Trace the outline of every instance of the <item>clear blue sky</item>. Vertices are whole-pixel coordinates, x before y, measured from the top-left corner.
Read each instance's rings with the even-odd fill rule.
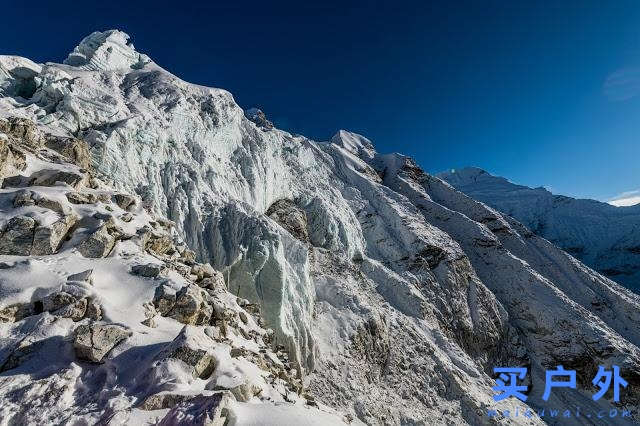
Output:
[[[0,31],[0,53],[17,54],[39,61],[61,62],[82,37],[94,30],[117,28],[129,33],[137,49],[185,80],[230,90],[242,107],[260,106],[279,127],[325,141],[340,127],[369,136],[380,152],[396,151],[412,155],[430,173],[472,164],[530,186],[547,186],[557,193],[602,199],[640,188],[640,86],[640,1],[590,1],[528,2],[508,1],[350,3],[324,1],[312,6],[301,2],[245,1],[223,6],[217,2],[105,1],[65,1],[47,2],[10,0],[3,3]]]

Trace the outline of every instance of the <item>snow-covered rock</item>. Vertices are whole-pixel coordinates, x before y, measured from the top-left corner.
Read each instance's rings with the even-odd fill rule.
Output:
[[[467,168],[442,173],[438,176],[469,196],[482,202],[512,217],[528,227],[531,231],[555,244],[586,264],[613,280],[637,292],[640,291],[640,205],[624,207],[616,207],[606,203],[585,199],[578,199],[554,194],[543,188],[531,188],[513,183],[504,178],[491,175],[485,171],[477,168]]]
[[[317,142],[273,128],[267,131],[248,118],[227,91],[185,83],[134,50],[121,32],[110,31],[85,38],[64,64],[39,65],[22,58],[0,56],[0,117],[19,117],[20,126],[0,125],[0,131],[33,147],[20,174],[26,177],[51,167],[90,175],[74,187],[64,184],[37,188],[79,217],[78,225],[54,255],[1,257],[2,262],[24,262],[0,271],[3,305],[12,321],[0,325],[0,331],[13,347],[31,328],[49,344],[65,342],[75,324],[69,317],[51,322],[52,314],[25,315],[25,305],[36,291],[31,282],[49,289],[60,287],[58,276],[93,268],[93,285],[84,288],[103,307],[103,323],[126,325],[134,333],[107,354],[107,361],[100,367],[77,364],[65,345],[44,373],[32,365],[45,378],[32,384],[27,362],[14,373],[0,376],[0,418],[30,415],[10,395],[50,394],[50,399],[39,400],[38,420],[111,418],[113,422],[151,422],[151,412],[132,407],[159,393],[188,394],[193,398],[156,397],[175,404],[167,421],[189,413],[219,413],[208,398],[226,389],[239,400],[226,403],[229,424],[331,424],[345,421],[354,424],[540,424],[540,418],[488,419],[487,408],[539,408],[544,369],[559,363],[575,368],[583,378],[602,365],[616,364],[630,383],[640,383],[640,298],[587,267],[516,222],[422,171],[411,159],[398,154],[380,155],[367,138],[342,130],[327,142]],[[528,365],[531,391],[527,405],[515,401],[494,403],[492,367]],[[52,135],[85,141],[91,157],[90,172],[79,171],[51,154],[45,142]],[[40,220],[51,218],[36,206],[12,207],[15,187],[0,190],[3,221],[19,216]],[[593,401],[588,388],[582,387],[571,394],[555,393],[549,404],[597,409],[610,407],[608,400]],[[187,346],[189,354],[216,359],[212,374],[193,374],[193,366],[163,349]],[[159,261],[167,267],[167,273],[146,277],[130,274],[132,266]],[[639,391],[632,387],[623,393],[623,406],[638,409]],[[125,210],[112,199],[116,192],[140,197]],[[98,232],[90,251],[98,256],[81,256],[77,248]],[[210,264],[215,271],[209,278],[204,266],[193,268],[193,263]]]

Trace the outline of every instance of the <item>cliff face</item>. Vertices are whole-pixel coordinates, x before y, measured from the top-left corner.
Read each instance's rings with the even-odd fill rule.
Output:
[[[639,383],[640,298],[588,268],[510,218],[462,194],[443,181],[423,172],[411,159],[398,154],[380,155],[367,138],[341,130],[328,142],[317,142],[273,128],[263,114],[244,113],[227,91],[197,86],[181,81],[126,44],[127,36],[116,31],[92,34],[81,42],[64,64],[39,65],[20,57],[0,57],[0,113],[6,117],[24,117],[53,137],[71,137],[85,142],[93,173],[115,189],[139,197],[140,208],[175,222],[176,237],[184,240],[200,262],[208,262],[223,275],[227,293],[257,306],[267,326],[274,330],[270,345],[282,348],[316,404],[336,410],[344,419],[371,424],[477,424],[506,421],[486,418],[486,408],[515,408],[516,402],[497,404],[492,400],[493,366],[527,366],[530,370],[530,408],[539,405],[545,369],[560,364],[573,367],[586,378],[600,365],[620,365],[628,382]],[[549,402],[560,406],[577,403],[586,408],[609,407],[604,399],[594,403],[586,387],[570,395],[558,392]],[[624,395],[626,406],[637,407],[637,391],[631,388]],[[27,171],[13,168],[5,176],[28,175]],[[241,424],[247,408],[239,409],[234,420]],[[539,422],[523,418],[508,422]],[[166,336],[178,338],[174,328]]]

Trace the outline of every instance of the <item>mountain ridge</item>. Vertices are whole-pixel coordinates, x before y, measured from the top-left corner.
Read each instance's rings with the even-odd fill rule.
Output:
[[[479,168],[467,168],[450,172],[444,172],[437,175],[461,191],[515,218],[536,233],[552,242],[600,272],[620,283],[637,291],[640,289],[640,257],[637,253],[640,246],[640,205],[619,207],[595,200],[574,198],[560,195],[555,195],[543,188],[532,188],[510,182],[504,178],[495,176]]]
[[[35,365],[17,349],[11,351],[18,365],[1,373],[0,380],[16,392],[0,392],[9,419],[16,393],[26,405],[36,400],[31,391],[38,386],[69,389],[71,395],[33,414],[104,422],[114,415],[124,423],[139,416],[138,398],[153,396],[165,401],[168,407],[143,413],[145,417],[177,419],[183,410],[210,408],[233,424],[251,424],[250,419],[269,419],[275,424],[296,424],[305,412],[309,421],[364,424],[543,424],[540,418],[488,418],[487,409],[539,409],[544,370],[562,362],[586,379],[601,365],[620,365],[623,376],[634,386],[640,382],[640,298],[566,254],[519,223],[424,172],[406,155],[377,153],[368,138],[344,130],[328,141],[318,142],[268,126],[256,110],[246,115],[228,91],[186,83],[136,52],[131,45],[122,46],[123,32],[94,33],[80,43],[71,65],[49,63],[41,65],[20,57],[0,57],[0,115],[7,144],[28,143],[37,132],[82,141],[92,172],[113,190],[133,196],[137,212],[168,219],[175,236],[193,251],[194,262],[209,266],[222,277],[237,329],[233,344],[251,336],[240,313],[245,305],[272,330],[266,346],[245,345],[216,369],[206,362],[195,379],[174,374],[174,360],[154,375],[159,385],[169,386],[180,377],[179,396],[148,395],[112,373],[100,398],[78,399],[77,380],[89,380],[120,364],[107,354],[102,368],[68,357],[52,375],[39,370],[41,381],[30,384],[24,372]],[[200,300],[188,291],[205,279],[188,270],[179,295],[198,301],[194,332],[181,331],[182,310],[158,317],[160,338],[150,346],[143,338],[149,331],[127,320],[121,325],[130,335],[114,354],[128,360],[149,353],[167,354],[185,342],[195,351],[218,346],[203,336],[229,332],[216,301]],[[47,145],[26,156],[28,165],[16,160],[1,167],[4,179],[1,241],[15,241],[9,224],[24,213],[40,219],[38,206],[15,207],[16,186],[44,182],[35,172],[33,155],[50,155]],[[531,395],[526,404],[518,401],[494,402],[493,369],[497,366],[527,366]],[[284,384],[245,371],[261,365],[261,350],[273,351],[286,360],[286,375],[300,395],[281,394]],[[88,262],[71,238],[47,256],[12,254],[9,260],[63,266],[69,261]],[[570,394],[555,393],[548,403],[560,406],[577,403],[587,410],[610,409],[610,399],[593,400],[587,387]],[[10,282],[24,298],[34,292],[35,272],[13,265],[0,271],[0,282]],[[24,324],[50,317],[45,312],[0,324],[1,336],[36,339]],[[105,327],[104,320],[83,318],[80,326],[69,320],[55,332],[67,350],[69,333],[80,333],[82,326]],[[127,265],[130,242],[118,240],[101,261]],[[171,292],[158,280],[136,280],[146,293],[158,294],[158,310]],[[632,385],[624,394],[623,407],[638,408],[640,395]],[[246,384],[224,378],[229,367],[243,365]],[[171,269],[179,262],[170,255],[156,259],[160,266]],[[205,391],[229,390],[239,401]],[[89,208],[108,211],[102,201],[93,200]],[[69,187],[50,180],[56,191],[71,192]],[[119,48],[102,49],[112,36]],[[128,267],[120,266],[114,274],[126,277]],[[47,354],[34,347],[35,354],[46,360]],[[99,238],[112,230],[99,227]],[[88,413],[81,408],[88,404],[96,408]],[[219,318],[207,319],[211,308]],[[103,276],[102,285],[109,286],[109,276]],[[0,307],[11,300],[0,297]],[[76,182],[83,193],[91,190]]]

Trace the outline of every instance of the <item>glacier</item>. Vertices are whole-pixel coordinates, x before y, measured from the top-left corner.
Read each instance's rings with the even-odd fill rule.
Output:
[[[0,396],[7,425],[19,418],[16,397],[25,405],[38,403],[43,388],[62,389],[64,398],[39,410],[53,418],[145,423],[168,416],[167,424],[193,409],[212,409],[230,424],[543,424],[544,418],[488,418],[486,409],[538,409],[546,370],[560,364],[576,370],[581,378],[592,377],[599,365],[618,365],[629,384],[620,406],[637,412],[640,395],[640,297],[601,275],[507,215],[465,195],[441,179],[424,172],[412,159],[400,154],[380,154],[366,137],[342,129],[327,141],[316,141],[275,128],[261,111],[241,109],[228,91],[186,83],[128,44],[127,34],[114,30],[90,34],[60,63],[37,64],[19,56],[0,56],[0,140],[12,147],[37,139],[81,141],[86,150],[86,166],[65,165],[81,175],[85,169],[100,182],[95,187],[108,194],[127,194],[135,200],[133,227],[116,221],[126,235],[167,220],[178,248],[156,257],[133,239],[118,240],[102,260],[85,260],[77,238],[62,242],[48,254],[0,255],[9,267],[0,270],[0,309],[33,300],[34,282],[50,267],[59,272],[46,280],[46,288],[59,288],[59,278],[93,266],[105,306],[110,322],[83,317],[79,323],[105,334],[112,322],[129,334],[100,367],[75,360],[67,345],[52,370],[26,363],[2,371]],[[16,185],[33,185],[32,173],[62,161],[45,157],[53,141],[27,155],[24,165],[15,159],[0,165],[3,181],[0,239],[15,239],[9,225],[18,215],[44,221],[38,206],[15,207]],[[255,305],[256,319],[237,322],[237,332],[227,330],[224,313],[213,323],[167,311],[152,331],[141,328],[145,302],[159,296],[156,309],[176,295],[198,301],[197,318],[219,315],[215,307],[223,301],[236,318],[248,318],[245,311]],[[0,336],[15,345],[35,330],[64,342],[81,331],[72,320],[45,312],[19,319],[14,316],[0,323]],[[493,402],[493,366],[528,366],[529,402]],[[204,278],[175,275],[184,268],[172,252],[193,254],[195,264],[210,265],[225,286],[212,296],[192,294]],[[611,408],[610,399],[592,400],[587,379],[578,391],[553,393],[550,404],[596,410]],[[170,287],[160,279],[126,278],[133,261],[158,263],[174,281]],[[267,354],[286,376],[273,384],[259,370]],[[105,201],[75,212],[82,224],[85,216],[123,210]],[[105,391],[91,399],[85,380],[106,374]],[[190,370],[170,357],[177,352],[201,356]],[[136,363],[154,373],[139,386],[130,367]],[[52,196],[65,205],[69,187],[60,183]],[[111,229],[87,220],[102,241]],[[152,397],[148,411],[140,410],[139,399]],[[77,191],[95,191],[81,181],[74,183]],[[46,359],[50,346],[42,345],[37,358]],[[178,381],[167,398],[162,385]],[[234,370],[245,382],[228,384]],[[220,341],[212,338],[223,332],[235,337]],[[217,367],[211,371],[207,356],[217,360]],[[251,331],[255,343],[244,342]],[[624,418],[605,419],[619,425]],[[566,424],[584,424],[572,417]],[[211,392],[229,388],[233,394]],[[179,321],[196,322],[183,328]]]

